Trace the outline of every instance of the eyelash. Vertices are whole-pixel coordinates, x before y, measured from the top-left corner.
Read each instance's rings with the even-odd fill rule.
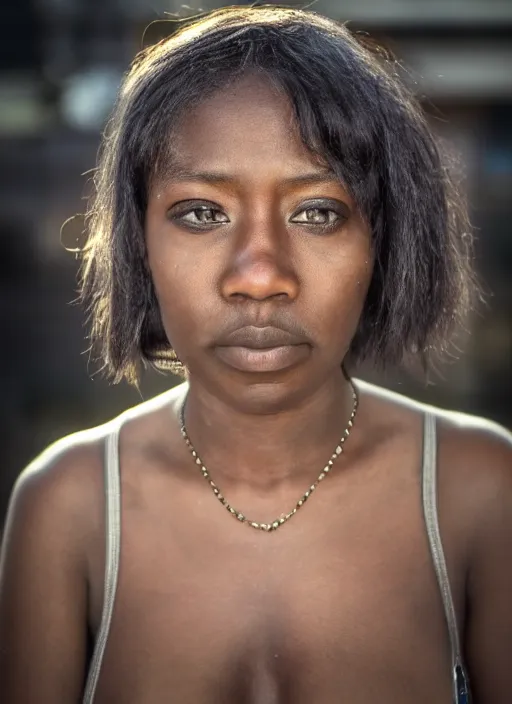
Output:
[[[178,208],[177,212],[173,212],[174,208],[170,211],[168,216],[171,221],[190,230],[198,232],[208,231],[214,229],[219,225],[226,224],[224,221],[212,222],[202,225],[193,224],[184,220],[185,216],[191,213],[205,212],[222,213],[221,209],[216,207],[211,203],[196,203],[194,207]],[[325,201],[318,203],[310,203],[297,212],[294,216],[311,210],[326,213],[333,213],[337,216],[335,220],[327,224],[318,224],[305,222],[295,223],[301,226],[307,226],[323,233],[329,233],[339,228],[348,218],[347,214],[342,212],[340,205],[330,202],[331,207],[327,207]]]

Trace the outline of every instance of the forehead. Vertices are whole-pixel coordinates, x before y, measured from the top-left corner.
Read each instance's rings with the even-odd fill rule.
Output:
[[[248,76],[217,92],[187,111],[173,131],[168,151],[167,175],[172,176],[173,162],[178,162],[186,167],[207,166],[227,170],[244,170],[248,172],[264,168],[269,172],[279,166],[288,172],[294,169],[303,170],[305,166],[318,165],[320,160],[308,150],[302,141],[295,121],[293,108],[288,98],[266,79],[259,76]]]

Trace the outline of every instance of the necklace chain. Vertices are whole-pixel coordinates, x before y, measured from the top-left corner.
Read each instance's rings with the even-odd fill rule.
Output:
[[[214,494],[224,507],[228,510],[230,514],[240,522],[245,523],[252,528],[269,532],[276,530],[289,520],[304,504],[320,483],[330,472],[336,460],[340,457],[344,450],[344,443],[350,434],[358,408],[358,396],[354,384],[349,379],[352,390],[353,398],[353,409],[345,430],[329,460],[318,476],[316,480],[301,497],[290,512],[282,515],[270,523],[263,523],[252,521],[229,504],[212,478],[208,470],[203,463],[189,438],[184,422],[185,402],[181,405],[180,414],[181,434],[195,462],[199,467],[203,476],[208,482]]]

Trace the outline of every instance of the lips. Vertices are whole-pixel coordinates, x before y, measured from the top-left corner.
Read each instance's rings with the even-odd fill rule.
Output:
[[[283,329],[271,326],[260,327],[254,326],[246,326],[233,331],[217,343],[221,346],[241,346],[256,350],[267,349],[284,346],[305,344],[307,342],[304,338]]]
[[[227,365],[240,371],[249,372],[274,372],[283,370],[293,366],[302,361],[308,356],[311,348],[305,338],[289,331],[271,326],[260,327],[254,326],[245,326],[230,333],[218,343],[215,349],[218,357]]]

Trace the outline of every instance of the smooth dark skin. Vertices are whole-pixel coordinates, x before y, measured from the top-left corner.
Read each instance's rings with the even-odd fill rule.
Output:
[[[449,639],[422,516],[420,482],[423,406],[359,381],[360,407],[353,430],[336,468],[295,517],[273,534],[258,532],[235,521],[219,503],[195,465],[179,433],[177,415],[184,387],[138,407],[123,425],[120,441],[123,513],[121,572],[114,615],[96,698],[97,704],[314,704],[448,704],[452,702]],[[373,259],[369,233],[349,194],[336,182],[284,185],[287,179],[322,170],[292,129],[290,106],[260,79],[249,78],[188,113],[172,149],[184,170],[225,172],[231,180],[214,184],[192,179],[157,181],[151,190],[146,224],[149,261],[168,336],[191,373],[186,419],[189,433],[208,469],[230,502],[253,520],[267,522],[291,508],[320,471],[336,445],[351,411],[351,394],[339,367],[355,331],[371,276]],[[3,704],[71,704],[79,701],[86,672],[87,623],[94,635],[101,618],[104,554],[102,454],[104,427],[69,437],[46,451],[25,472],[12,499],[4,544],[0,591],[0,678]],[[512,693],[512,440],[506,431],[483,419],[438,411],[440,524],[456,609],[477,704],[510,704]],[[307,355],[293,367],[270,373],[236,371],[220,360],[214,344],[229,328],[270,320],[298,327],[308,339]],[[303,224],[305,203],[317,198],[335,200],[347,216],[330,235],[316,225]],[[195,233],[171,218],[186,200],[207,201],[221,224]]]

